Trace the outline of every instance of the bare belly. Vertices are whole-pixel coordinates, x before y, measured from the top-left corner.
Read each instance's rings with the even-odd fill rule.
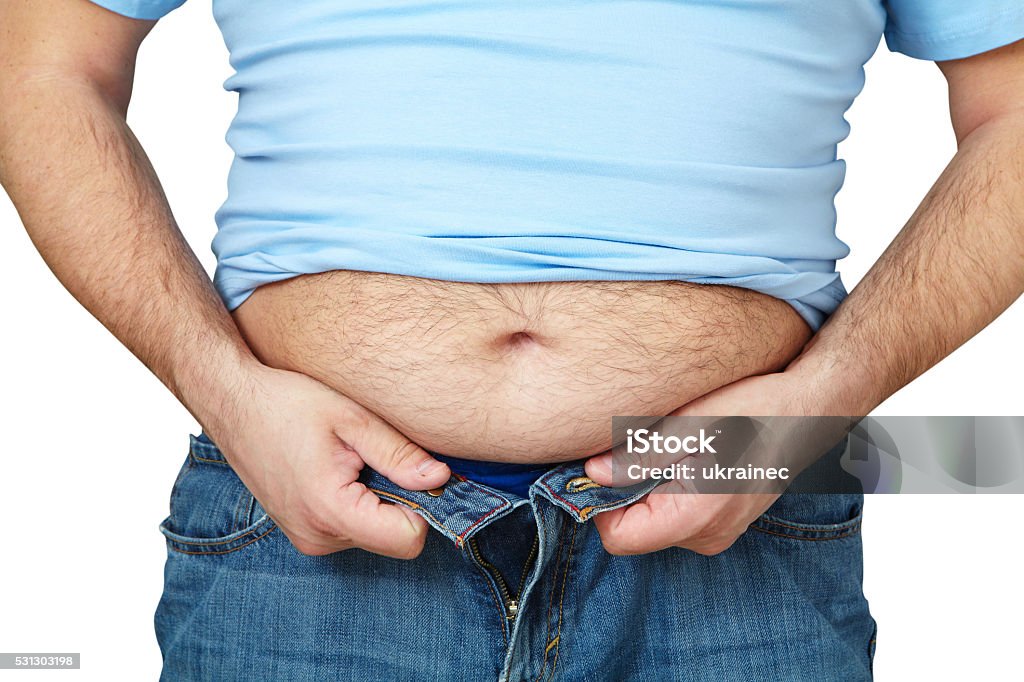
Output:
[[[663,415],[718,387],[747,376],[781,370],[811,337],[809,327],[787,303],[756,292],[730,287],[669,281],[647,282],[602,281],[506,284],[461,283],[365,272],[335,271],[297,277],[261,287],[232,314],[251,348],[266,365],[306,373],[375,412],[422,447],[457,457],[510,462],[557,462],[597,453],[611,446],[611,417],[618,415]]]

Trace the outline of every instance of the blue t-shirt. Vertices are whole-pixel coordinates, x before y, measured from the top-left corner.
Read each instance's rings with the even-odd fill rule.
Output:
[[[1024,1],[1012,0],[474,0],[441,3],[422,0],[212,0],[235,73],[224,84],[239,95],[238,110],[226,137],[235,155],[212,246],[217,258],[216,287],[229,309],[237,308],[259,285],[303,274],[347,268],[476,283],[572,280],[678,280],[745,287],[788,301],[816,330],[847,294],[834,265],[849,250],[836,236],[834,198],[844,180],[845,166],[836,149],[850,130],[844,114],[864,86],[864,66],[884,34],[888,48],[920,59],[943,60],[969,56],[1024,38]],[[185,0],[92,0],[126,16],[156,20]],[[461,473],[481,480],[525,474],[471,463]]]
[[[235,154],[226,201],[217,213],[215,284],[229,309],[236,308],[261,284],[333,269],[365,270],[469,282],[675,279],[746,287],[786,300],[816,329],[847,294],[834,265],[849,250],[835,234],[834,196],[843,184],[845,165],[835,151],[850,129],[843,115],[864,85],[864,66],[884,33],[889,49],[933,61],[967,56],[1024,38],[1024,3],[1019,0],[487,0],[456,2],[347,0],[212,0],[235,72],[224,85],[239,94],[238,111],[226,136]],[[155,19],[182,4],[184,0],[92,0],[131,17]]]

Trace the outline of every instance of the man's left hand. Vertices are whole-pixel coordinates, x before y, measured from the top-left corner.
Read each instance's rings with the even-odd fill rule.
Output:
[[[770,507],[780,494],[773,493],[714,494],[686,492],[680,482],[672,481],[663,484],[639,501],[629,506],[596,515],[594,521],[606,550],[615,555],[643,554],[675,546],[685,548],[704,555],[714,555],[726,550],[747,530],[748,526]],[[711,392],[672,412],[670,416],[734,416],[749,415],[800,416],[815,413],[809,408],[814,399],[814,391],[802,375],[781,373],[746,378]],[[585,465],[588,476],[601,485],[613,486],[612,455],[610,451],[591,457]]]

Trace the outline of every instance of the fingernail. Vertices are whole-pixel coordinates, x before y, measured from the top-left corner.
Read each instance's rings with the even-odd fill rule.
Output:
[[[440,467],[443,466],[443,463],[433,458],[426,458],[417,465],[416,469],[419,474],[424,476],[434,472]]]
[[[593,473],[606,479],[610,479],[612,476],[610,456],[606,455],[601,455],[590,460],[590,467]]]

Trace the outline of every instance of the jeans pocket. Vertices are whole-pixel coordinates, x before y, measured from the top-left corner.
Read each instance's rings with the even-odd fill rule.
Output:
[[[864,497],[862,493],[785,493],[763,514],[750,525],[752,529],[771,535],[797,540],[817,541],[828,540],[837,540],[859,534],[862,522]]]
[[[171,489],[169,514],[158,527],[172,550],[188,554],[227,554],[249,546],[268,535],[277,526],[230,466],[222,454],[210,441],[191,436],[190,450]]]

